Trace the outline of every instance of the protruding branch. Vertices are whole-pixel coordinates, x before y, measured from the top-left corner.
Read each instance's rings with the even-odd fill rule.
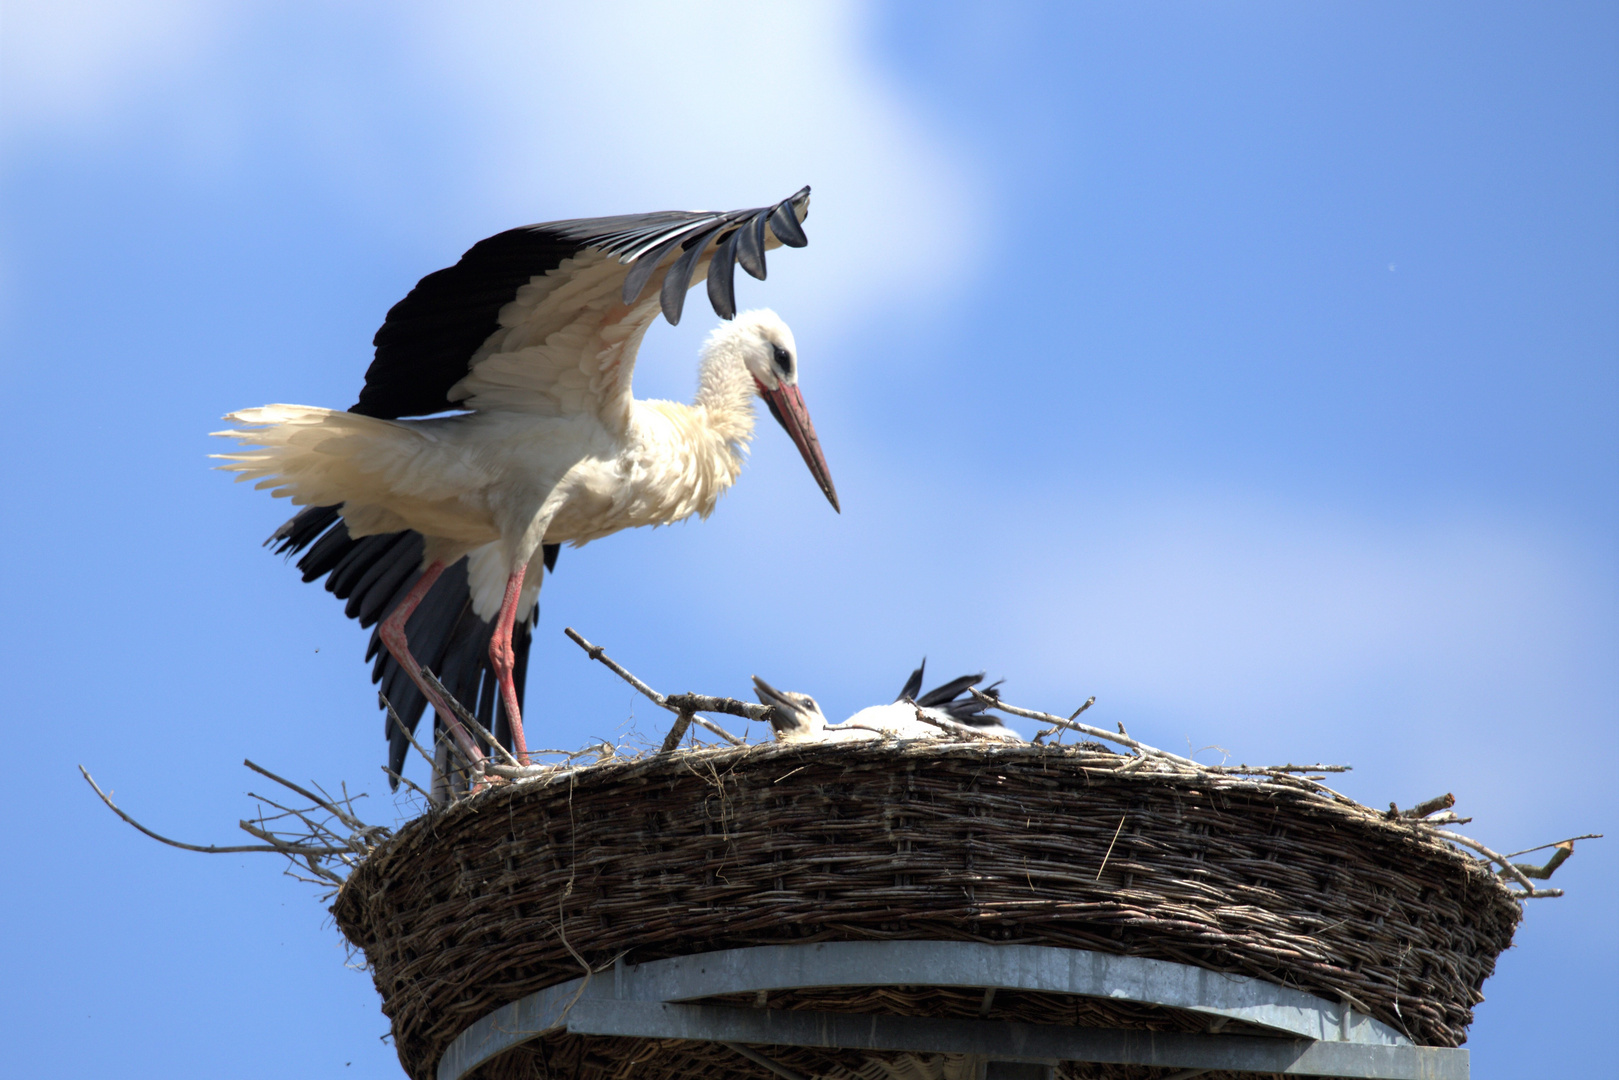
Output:
[[[603,647],[593,645],[572,628],[568,627],[564,631],[567,636],[584,650],[591,659],[599,661],[649,699],[662,708],[671,708],[664,696],[653,690],[638,678],[607,656]]]
[[[418,785],[403,775],[395,772],[385,765],[379,767],[396,783],[402,783],[416,793],[420,795],[431,803],[431,796]]]
[[[297,818],[307,828],[309,837],[326,836],[335,836],[332,831],[310,817],[308,812],[283,805],[250,791],[248,797],[269,805],[283,813],[268,820],[279,820],[287,818]],[[352,833],[342,847],[335,847],[330,851],[321,851],[323,855],[334,855],[349,852],[363,855],[369,846],[369,834],[372,830]],[[301,840],[288,841],[294,845],[301,844]],[[261,827],[265,820],[261,814],[259,822]],[[249,830],[251,835],[259,835]]]
[[[930,715],[928,710],[916,705],[915,714],[918,721],[929,724],[951,734],[974,740],[997,742],[1022,742],[1021,738],[1010,738],[984,731],[949,717],[938,715]]]
[[[1566,841],[1555,846],[1554,854],[1542,865],[1516,863],[1512,864],[1514,868],[1526,877],[1541,880],[1549,879],[1558,867],[1572,855],[1574,848],[1574,841]]]
[[[689,728],[694,716],[692,712],[681,710],[678,715],[676,721],[671,727],[659,749],[659,753],[668,753],[676,749]]]
[[[1447,810],[1455,806],[1455,796],[1450,793],[1445,793],[1420,803],[1402,813],[1404,817],[1416,819],[1424,818],[1443,810]]]
[[[1116,733],[1043,712],[1018,708],[1007,704],[998,697],[990,695],[970,687],[969,692],[985,706],[1014,715],[1074,731],[1130,748],[1138,753],[1169,761],[1186,768],[1202,770],[1206,767],[1190,759],[1140,743],[1122,732]],[[1090,706],[1088,701],[1075,716]]]
[[[732,745],[744,745],[745,741],[695,713],[701,712],[717,712],[761,720],[766,718],[767,707],[730,699],[691,694],[666,696],[657,692],[607,655],[603,647],[592,644],[570,626],[564,633],[585,651],[589,657],[602,663],[657,705],[677,714],[676,727],[681,728],[680,735],[665,736],[666,749],[674,749],[669,743],[672,736],[676,745],[690,723],[694,722],[724,739]],[[692,714],[684,726],[677,717]]]
[[[272,832],[247,821],[239,821],[239,827],[250,835],[269,841],[268,846],[263,848],[245,848],[241,850],[269,850],[292,856],[324,858],[349,854],[349,850],[345,847],[327,845],[315,846],[282,839]]]
[[[244,759],[244,766],[284,786],[310,801],[334,816],[344,825],[355,830],[365,830],[369,828],[366,824],[351,813],[329,801],[253,762],[249,759]]]
[[[1038,731],[1032,741],[1036,744],[1041,744],[1046,737],[1063,729],[1061,725],[1055,725]],[[1068,717],[1068,721],[1073,721],[1093,705],[1096,699],[1094,695],[1089,698]]]
[[[746,745],[746,740],[729,732],[719,725],[701,716],[693,715],[692,721],[712,733],[726,740],[730,745],[737,746]]]
[[[264,851],[279,852],[280,848],[274,845],[196,845],[174,840],[157,833],[141,824],[130,816],[115,804],[106,793],[102,791],[84,767],[80,765],[81,774],[105,804],[119,817],[140,832],[164,844],[181,849],[205,853],[230,853]]]
[[[508,764],[514,765],[520,764],[512,753],[507,750],[444,686],[440,680],[429,670],[424,667],[421,672],[424,681],[448,703],[458,719],[481,739]]]
[[[285,872],[299,880],[340,887],[344,879],[338,871],[355,865],[391,833],[386,827],[365,825],[352,811],[353,798],[344,787],[342,797],[311,791],[247,760],[246,766],[310,801],[311,807],[288,806],[250,792],[249,796],[262,804],[258,819],[238,821],[239,828],[264,843],[247,845],[196,845],[174,840],[143,826],[115,804],[81,765],[79,770],[94,791],[113,812],[138,831],[168,846],[204,853],[272,852],[287,857],[293,865]],[[280,812],[267,816],[261,811],[264,804]],[[305,877],[296,870],[307,870],[314,878]]]
[[[435,764],[432,755],[428,754],[412,733],[405,725],[399,715],[386,696],[379,690],[378,697],[387,712],[391,722],[408,741],[409,743],[428,764],[431,769]]]
[[[1509,853],[1504,857],[1511,858],[1537,851],[1555,847],[1581,840],[1604,838],[1604,834],[1584,834],[1568,838]]]
[[[618,755],[616,748],[605,741],[571,752],[556,750],[530,751],[531,756],[538,754],[560,754],[566,759],[562,762],[542,763],[519,766],[493,764],[487,765],[488,773],[505,779],[525,781],[539,779],[554,781],[577,773],[580,769],[599,764]],[[589,753],[597,754],[596,761],[582,765],[573,764],[577,759]]]
[[[1564,895],[1560,889],[1537,890],[1525,873],[1510,862],[1508,858],[1493,851],[1475,840],[1445,829],[1433,829],[1434,834],[1459,845],[1470,849],[1482,855],[1488,860],[1495,863],[1501,868],[1502,876],[1510,877],[1522,885],[1525,891],[1524,895],[1530,897],[1552,897]]]
[[[771,707],[762,704],[742,701],[732,698],[685,693],[667,696],[664,706],[674,711],[686,710],[694,712],[713,712],[736,716],[754,721],[768,721]]]
[[[1353,770],[1353,766],[1316,763],[1307,765],[1288,764],[1279,766],[1249,766],[1245,764],[1234,766],[1201,766],[1205,771],[1240,775],[1328,773],[1345,773]]]

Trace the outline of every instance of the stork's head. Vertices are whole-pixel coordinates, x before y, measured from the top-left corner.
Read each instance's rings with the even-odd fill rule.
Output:
[[[792,333],[784,321],[771,310],[762,309],[739,313],[732,322],[716,330],[710,347],[722,338],[735,348],[771,414],[786,431],[799,450],[816,481],[836,511],[840,510],[837,496],[811,420],[798,385],[798,354]]]
[[[777,690],[756,674],[752,679],[760,702],[774,709],[771,719],[776,739],[782,741],[818,738],[827,726],[826,718],[813,698],[805,694]]]

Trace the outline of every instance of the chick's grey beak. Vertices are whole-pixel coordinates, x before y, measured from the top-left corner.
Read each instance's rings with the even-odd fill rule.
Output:
[[[791,708],[790,704],[786,702],[779,691],[757,675],[753,675],[752,680],[755,686],[756,695],[762,704],[775,707],[785,706]]]
[[[773,709],[768,717],[774,731],[779,732],[804,730],[807,725],[799,710],[776,689],[763,679],[755,675],[752,679],[759,702]]]
[[[782,384],[772,391],[759,382],[759,390],[772,414],[790,436],[818,484],[836,512],[841,513],[838,499],[811,419],[798,386]]]

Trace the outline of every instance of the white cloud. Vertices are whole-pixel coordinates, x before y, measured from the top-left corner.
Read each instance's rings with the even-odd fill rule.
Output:
[[[1091,669],[1104,669],[1145,706],[1181,710],[1223,701],[1220,711],[1275,711],[1374,684],[1446,686],[1467,706],[1526,675],[1538,694],[1550,691],[1602,630],[1601,608],[1584,568],[1544,537],[1497,522],[1463,519],[1421,523],[1381,523],[1299,507],[1217,495],[1114,508],[1115,516],[1096,520],[1013,561],[1042,570],[1014,584],[1037,656],[1083,656]]]
[[[241,170],[269,158],[277,169],[314,181],[351,206],[354,219],[448,259],[482,235],[534,220],[672,208],[731,209],[781,199],[807,182],[814,187],[809,251],[774,254],[766,285],[738,275],[739,302],[780,308],[810,349],[819,330],[848,326],[880,309],[942,302],[958,289],[982,226],[970,166],[928,126],[870,52],[863,8],[851,2],[703,0],[689,2],[404,4],[334,10],[162,0],[153,3],[11,2],[5,8],[5,128],[10,156],[68,139],[91,147],[139,124],[147,156],[183,184],[239,183]],[[650,353],[679,352],[648,389],[686,396],[697,341],[712,320],[699,303],[681,328],[652,335]]]
[[[471,189],[492,208],[487,220],[521,221],[543,205],[581,216],[670,207],[726,209],[782,198],[807,182],[814,187],[810,232],[813,259],[790,253],[772,260],[770,287],[757,302],[799,301],[804,308],[866,308],[935,291],[970,255],[961,223],[974,217],[969,170],[922,122],[867,52],[862,10],[848,2],[751,3],[740,0],[711,0],[682,4],[643,0],[637,2],[535,6],[478,4],[417,8],[421,58],[457,95],[475,129],[468,141],[480,147]]]
[[[1242,760],[1347,760],[1359,767],[1344,787],[1365,800],[1423,798],[1449,788],[1498,828],[1563,827],[1603,787],[1595,771],[1615,753],[1614,579],[1603,556],[1514,520],[1469,513],[1397,521],[1265,496],[1220,491],[1086,495],[1083,507],[1045,495],[952,491],[945,477],[878,494],[851,478],[844,517],[834,519],[810,498],[791,450],[765,444],[759,469],[691,539],[676,532],[580,555],[569,573],[636,573],[668,593],[659,600],[673,610],[705,610],[714,636],[680,664],[712,664],[715,683],[749,670],[818,696],[832,713],[881,701],[923,652],[939,678],[981,668],[1006,679],[1009,701],[1065,712],[1096,693],[1095,723],[1128,723],[1133,733],[1175,750],[1218,742]],[[1531,762],[1553,753],[1570,790],[1548,804]],[[715,575],[741,586],[723,593],[712,588]],[[781,523],[762,544],[758,521]]]

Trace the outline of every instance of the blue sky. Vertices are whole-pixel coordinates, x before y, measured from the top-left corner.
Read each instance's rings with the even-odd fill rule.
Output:
[[[1170,749],[1225,747],[1235,759],[1352,761],[1344,789],[1373,806],[1454,791],[1475,835],[1506,849],[1616,826],[1619,621],[1619,14],[1601,4],[669,5],[6,3],[0,10],[0,360],[11,395],[0,629],[11,662],[12,828],[6,831],[0,999],[20,1074],[59,1069],[160,1076],[397,1076],[375,995],[312,896],[270,861],[161,850],[111,818],[77,779],[81,762],[147,823],[175,836],[225,843],[251,807],[244,755],[292,775],[366,788],[375,821],[409,814],[380,781],[383,743],[358,631],[332,600],[258,547],[287,508],[207,470],[220,414],[269,401],[350,405],[382,313],[414,283],[484,235],[533,220],[657,209],[750,207],[814,184],[809,248],[772,257],[769,282],[738,278],[741,303],[773,306],[795,327],[805,387],[845,510],[833,516],[786,439],[763,429],[747,472],[710,521],[615,537],[564,555],[545,591],[530,685],[532,742],[561,746],[661,730],[662,720],[560,635],[573,624],[659,688],[745,695],[749,673],[817,695],[834,715],[889,698],[921,654],[939,676],[987,667],[1016,702],[1062,711],[1095,693],[1097,718]],[[1600,1069],[1615,993],[1614,841],[1597,841],[1558,873],[1569,897],[1536,903],[1486,991],[1469,1043],[1478,1079]],[[641,396],[690,396],[696,347],[711,324],[698,304],[680,327],[650,334],[636,376]]]

